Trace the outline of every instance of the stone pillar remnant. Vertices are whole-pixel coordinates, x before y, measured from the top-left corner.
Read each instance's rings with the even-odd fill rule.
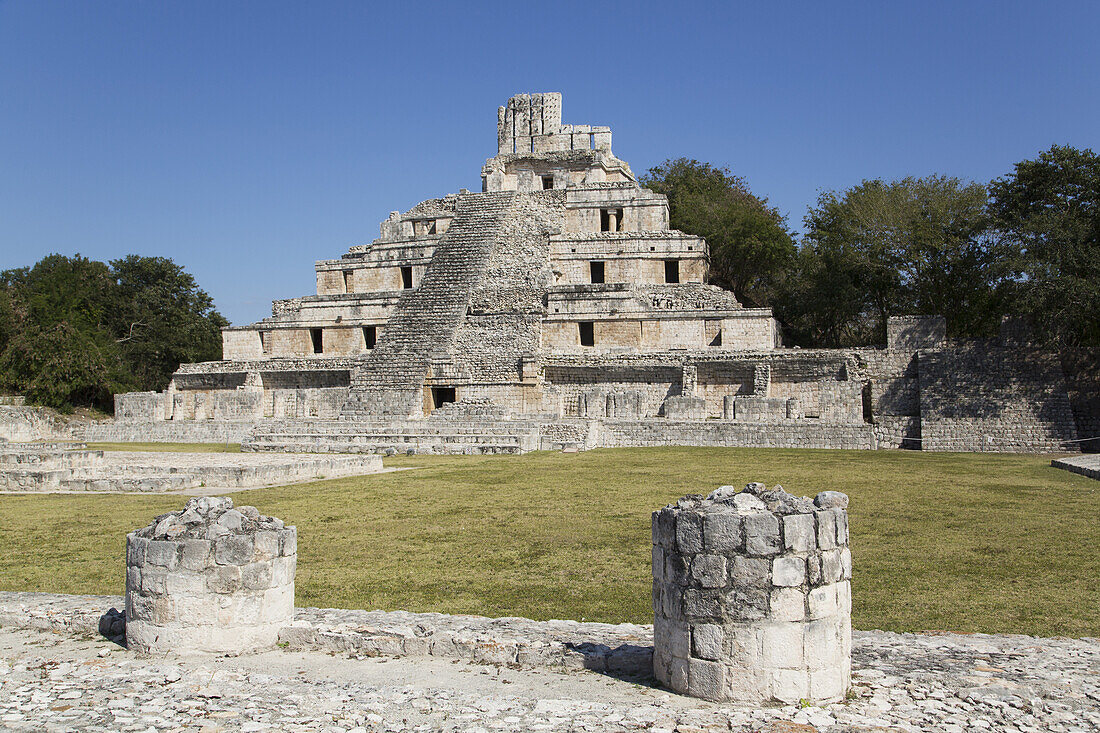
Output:
[[[851,556],[848,546],[847,495],[832,491],[820,492],[814,500],[792,496],[778,486],[769,491],[763,484],[753,482],[740,491],[726,485],[706,496],[689,495],[653,514],[654,673],[659,682],[678,692],[712,700],[757,703],[770,701],[823,703],[843,700],[850,686],[851,652]]]
[[[279,631],[293,615],[297,540],[296,527],[286,527],[281,520],[261,515],[254,506],[234,507],[229,497],[203,497],[190,499],[183,510],[157,516],[151,524],[127,535],[126,638],[128,647],[138,653],[151,654],[203,652],[238,654],[276,646]]]

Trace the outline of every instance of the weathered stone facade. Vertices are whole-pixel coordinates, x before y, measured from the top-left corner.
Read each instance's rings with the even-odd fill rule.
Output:
[[[562,124],[560,93],[518,94],[497,111],[497,154],[482,167],[482,193],[459,191],[390,215],[371,244],[353,246],[341,258],[316,262],[317,294],[275,302],[270,319],[223,331],[224,361],[181,365],[166,393],[118,395],[117,420],[145,425],[192,423],[255,423],[257,434],[291,434],[292,428],[271,429],[276,421],[309,421],[309,435],[329,435],[342,429],[316,422],[353,422],[392,433],[393,421],[405,421],[427,436],[417,447],[442,448],[426,426],[440,406],[457,401],[492,402],[510,419],[539,421],[543,426],[560,420],[651,421],[655,427],[639,431],[612,424],[599,435],[633,434],[624,444],[665,444],[665,437],[713,434],[707,423],[722,422],[727,436],[749,436],[749,445],[789,444],[785,436],[803,433],[823,447],[922,447],[941,450],[1072,450],[1081,424],[1093,420],[1089,408],[1066,410],[1066,380],[1054,367],[1021,381],[1049,380],[1049,390],[1016,387],[1032,359],[1017,346],[1005,346],[996,366],[958,353],[947,339],[943,318],[890,318],[886,349],[806,350],[780,348],[781,335],[769,309],[745,309],[731,293],[707,284],[708,249],[705,240],[670,229],[667,199],[639,185],[628,164],[613,155],[609,127]],[[941,407],[954,390],[970,390],[976,400],[995,406],[1003,394],[1025,406],[1007,416],[976,409],[957,414]],[[105,428],[92,425],[82,437],[95,440]],[[392,444],[366,437],[358,449]],[[287,442],[299,446],[330,441],[306,438]],[[986,435],[1013,431],[1011,441]]]

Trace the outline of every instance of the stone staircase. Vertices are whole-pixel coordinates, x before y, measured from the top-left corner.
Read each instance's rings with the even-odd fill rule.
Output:
[[[418,421],[375,419],[316,421],[289,426],[258,428],[241,446],[242,451],[255,452],[322,453],[372,453],[463,454],[521,454],[540,448],[540,429],[537,421],[487,420],[458,421],[431,419]]]
[[[423,387],[432,364],[443,365],[450,363],[450,350],[457,330],[464,320],[471,295],[483,276],[516,197],[512,192],[464,194],[458,198],[455,218],[439,242],[432,260],[416,288],[402,294],[376,346],[353,371],[348,398],[341,412],[341,419],[355,420],[384,415],[420,418],[423,408]]]

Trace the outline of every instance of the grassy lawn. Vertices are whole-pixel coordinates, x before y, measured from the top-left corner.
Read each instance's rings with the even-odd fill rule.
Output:
[[[535,453],[519,457],[395,457],[386,461],[389,466],[417,466],[418,470],[237,493],[233,498],[299,526],[297,604],[636,622],[650,622],[650,511],[686,493],[705,493],[717,486],[759,480],[810,496],[826,488],[849,493],[854,561],[854,623],[858,628],[1008,632],[1044,635],[1100,636],[1100,482],[1048,467],[1050,458],[960,454],[689,448],[600,450],[577,454]],[[124,533],[183,503],[181,496],[6,496],[0,497],[0,589],[114,594],[122,593]]]
[[[166,452],[217,453],[240,453],[240,443],[161,443],[151,442],[143,443],[139,442],[127,443],[103,442],[87,443],[88,449],[108,451],[133,451]]]

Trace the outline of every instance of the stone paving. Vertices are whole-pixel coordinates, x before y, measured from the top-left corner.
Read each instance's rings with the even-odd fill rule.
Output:
[[[1059,468],[1091,478],[1100,480],[1100,453],[1095,453],[1055,459],[1050,462],[1053,467]]]
[[[853,690],[847,701],[829,706],[741,707],[698,700],[657,689],[649,679],[625,674],[477,662],[458,658],[365,656],[360,649],[343,652],[281,649],[252,656],[141,658],[102,637],[78,634],[87,624],[75,623],[63,632],[12,627],[9,615],[0,629],[0,728],[22,731],[434,731],[735,731],[739,733],[829,733],[883,731],[1100,731],[1100,639],[1050,639],[1008,635],[902,634],[873,631],[853,634]]]

